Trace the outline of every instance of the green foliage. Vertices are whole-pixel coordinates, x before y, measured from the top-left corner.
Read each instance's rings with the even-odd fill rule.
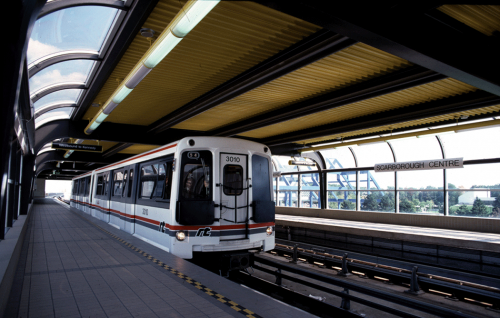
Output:
[[[378,211],[378,203],[374,195],[370,194],[368,195],[367,195],[361,207],[361,210],[372,211]]]
[[[414,212],[416,211],[412,201],[410,201],[406,199],[402,200],[401,200],[399,204],[399,208],[400,212]]]
[[[467,206],[464,204],[462,205],[457,209],[456,214],[460,216],[464,216],[469,214],[469,210]]]
[[[355,210],[356,208],[355,203],[348,200],[344,200],[341,204],[341,206],[340,206],[342,210]]]
[[[497,196],[494,202],[493,203],[493,208],[497,210],[499,213],[500,211],[500,196]]]
[[[394,196],[391,192],[391,194],[387,194],[382,197],[380,203],[380,210],[383,211],[394,211],[395,206],[394,203]]]
[[[476,216],[485,217],[489,215],[488,210],[484,203],[480,199],[476,197],[476,198],[474,201],[471,211],[472,215]]]

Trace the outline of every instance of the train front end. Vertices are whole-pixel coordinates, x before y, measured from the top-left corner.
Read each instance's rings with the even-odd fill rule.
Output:
[[[272,176],[271,155],[269,149],[262,144],[236,139],[205,137],[184,138],[178,143],[173,176],[177,181],[178,186],[171,194],[178,199],[173,209],[171,234],[172,238],[171,252],[183,258],[192,258],[195,252],[219,254],[230,264],[231,269],[244,268],[250,264],[247,254],[248,250],[259,249],[266,251],[274,248],[275,240],[274,228],[275,214],[275,206],[272,193]]]

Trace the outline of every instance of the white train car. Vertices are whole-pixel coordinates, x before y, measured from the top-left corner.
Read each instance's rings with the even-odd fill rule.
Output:
[[[73,180],[78,189],[82,185],[91,187],[92,191],[85,197],[86,192],[74,192],[71,198],[71,205],[85,212],[86,205],[93,216],[180,257],[189,259],[193,257],[193,252],[238,252],[261,248],[265,251],[274,249],[274,227],[275,205],[272,199],[272,171],[270,150],[264,145],[246,140],[217,137],[191,137],[104,167],[78,177]],[[248,266],[245,254],[234,254],[230,260],[235,268]]]

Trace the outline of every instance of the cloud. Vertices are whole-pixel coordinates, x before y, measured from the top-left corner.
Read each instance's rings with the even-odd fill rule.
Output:
[[[38,41],[31,38],[30,38],[28,46],[28,53],[27,51],[28,59],[28,64],[29,64],[38,59],[47,55],[61,51],[62,50],[52,45],[42,43]]]
[[[84,83],[88,75],[80,72],[73,72],[66,75],[62,75],[60,70],[55,69],[50,71],[43,71],[34,76],[30,80],[30,93],[33,93],[46,86],[54,84],[69,82],[77,82]]]

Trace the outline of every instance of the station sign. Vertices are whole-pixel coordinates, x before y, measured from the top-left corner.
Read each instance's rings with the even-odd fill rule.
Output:
[[[102,146],[94,145],[77,144],[67,143],[59,143],[53,142],[52,144],[52,148],[54,149],[67,150],[79,151],[96,152],[102,152]]]
[[[403,162],[399,162],[385,163],[375,164],[374,169],[375,172],[383,172],[404,171],[423,170],[444,169],[463,168],[463,158],[451,158],[449,159],[423,160],[417,161]]]

